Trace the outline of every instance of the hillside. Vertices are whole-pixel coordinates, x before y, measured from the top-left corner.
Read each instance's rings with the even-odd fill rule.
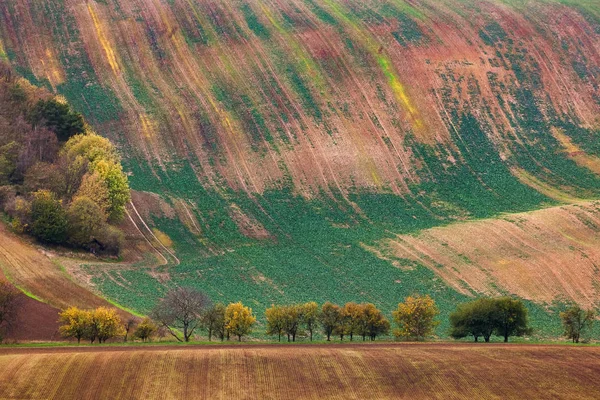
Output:
[[[84,265],[70,269],[109,299],[146,313],[169,285],[196,285],[218,301],[244,300],[260,314],[268,304],[302,301],[370,301],[389,312],[400,299],[415,292],[431,293],[441,306],[444,319],[456,303],[476,294],[512,293],[529,301],[539,333],[558,334],[555,312],[562,302],[573,300],[587,306],[599,303],[599,275],[594,248],[600,232],[595,201],[600,195],[600,4],[590,0],[413,0],[238,0],[234,1],[180,0],[39,1],[13,0],[0,3],[0,58],[8,60],[28,80],[63,95],[99,132],[118,144],[134,193],[127,220],[147,238],[155,255],[133,265]],[[497,241],[474,250],[470,243],[483,235],[499,235]],[[561,245],[560,258],[545,256],[550,238]],[[582,209],[558,207],[583,202]],[[572,264],[584,268],[571,277]],[[571,234],[584,228],[585,238]],[[544,284],[539,277],[554,276]]]
[[[154,398],[176,399],[180,398],[293,399],[457,399],[490,398],[516,399],[525,398],[596,399],[600,394],[596,380],[600,367],[600,351],[597,347],[577,348],[519,345],[474,347],[466,345],[385,345],[326,346],[295,346],[291,353],[288,346],[205,346],[201,348],[152,346],[134,348],[0,348],[0,368],[8,372],[0,377],[0,395],[4,398],[33,398],[40,399],[81,397],[88,398],[139,399]]]

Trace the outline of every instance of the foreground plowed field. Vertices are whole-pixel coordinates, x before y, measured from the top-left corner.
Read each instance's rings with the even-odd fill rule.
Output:
[[[540,398],[583,399],[600,399],[600,387],[597,380],[600,375],[600,347],[577,348],[562,346],[436,344],[398,345],[382,344],[378,345],[249,346],[109,348],[0,349],[0,398],[39,399],[51,398],[144,399],[158,398],[163,399],[372,399],[400,398],[421,399],[477,398],[526,399]]]

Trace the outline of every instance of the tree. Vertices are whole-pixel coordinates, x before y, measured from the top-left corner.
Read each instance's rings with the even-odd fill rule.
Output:
[[[95,240],[97,235],[100,233],[106,222],[106,217],[101,208],[93,201],[87,197],[77,197],[71,204],[67,212],[68,228],[69,242],[77,246],[84,247],[88,247]]]
[[[572,339],[573,343],[579,343],[581,336],[592,330],[594,321],[596,317],[596,314],[594,310],[584,310],[578,305],[574,305],[565,311],[560,313],[560,317],[564,328],[564,334],[568,339]]]
[[[31,204],[31,215],[32,223],[31,230],[34,236],[43,242],[54,244],[61,244],[65,242],[67,237],[67,226],[68,224],[66,214],[61,203],[52,192],[45,190],[41,190],[33,193],[33,200]]]
[[[303,321],[306,329],[309,333],[311,342],[313,339],[313,334],[317,326],[320,314],[318,304],[315,302],[309,302],[302,305]]]
[[[105,181],[108,192],[110,205],[108,209],[108,216],[111,221],[121,221],[125,214],[125,206],[130,199],[130,190],[128,180],[122,169],[121,163],[112,162],[101,160],[95,164],[94,171],[98,173]]]
[[[53,164],[42,162],[38,162],[29,168],[26,172],[24,178],[23,188],[27,193],[31,193],[43,189],[56,193],[64,193],[65,189],[65,181],[57,167]]]
[[[92,173],[86,173],[82,179],[78,190],[74,197],[74,198],[83,197],[87,197],[93,200],[102,210],[107,216],[110,208],[109,191],[103,178],[96,172]]]
[[[91,166],[101,160],[117,163],[120,161],[119,156],[113,144],[108,139],[91,132],[86,134],[79,134],[72,137],[66,143],[61,151],[61,155],[67,159],[71,163],[78,159],[80,157],[86,160]]]
[[[192,288],[184,287],[180,287],[169,290],[166,296],[161,300],[152,313],[152,318],[169,330],[169,333],[179,341],[189,342],[194,332],[200,325],[203,313],[212,304],[207,295]],[[176,330],[176,329],[183,330],[183,341]]]
[[[123,324],[115,308],[100,307],[90,312],[89,317],[88,329],[86,331],[85,336],[92,344],[97,338],[99,343],[105,343],[107,340],[124,334]]]
[[[399,303],[397,310],[393,312],[393,317],[399,328],[396,332],[396,336],[401,336],[407,339],[413,338],[417,340],[421,340],[433,333],[436,326],[439,325],[439,321],[435,321],[435,317],[440,313],[433,299],[429,295],[423,296],[417,295],[407,297],[404,303]]]
[[[14,175],[17,169],[17,162],[20,150],[19,144],[15,141],[12,141],[6,144],[0,144],[0,185],[8,184],[13,181]]]
[[[75,307],[70,307],[59,314],[59,321],[62,325],[59,327],[59,331],[64,338],[76,338],[78,343],[80,343],[81,339],[85,337],[89,329],[91,315],[89,311],[82,310]]]
[[[287,335],[288,341],[289,342],[291,336],[291,341],[294,342],[303,322],[303,309],[301,305],[290,305],[283,308],[284,312],[284,330]]]
[[[284,307],[272,305],[270,308],[266,309],[265,313],[267,324],[266,335],[277,335],[279,343],[281,340],[281,336],[284,331],[285,325],[285,311]]]
[[[320,323],[324,333],[329,341],[331,336],[335,331],[339,324],[341,317],[341,310],[339,306],[330,302],[327,302],[323,304],[319,318]]]
[[[54,162],[58,154],[59,144],[56,135],[51,131],[47,129],[39,127],[34,127],[33,129],[29,129],[25,134],[21,136],[19,140],[21,144],[17,163],[16,178],[20,180],[28,169],[39,162],[48,163]]]
[[[344,326],[344,331],[341,335],[346,334],[350,336],[350,341],[352,341],[355,333],[359,333],[360,329],[361,322],[363,315],[363,306],[358,304],[354,302],[350,302],[345,304],[342,310],[342,317],[345,321]]]
[[[17,289],[7,281],[0,279],[0,344],[3,340],[5,335],[15,328],[15,323],[16,323],[19,310],[22,305],[22,297],[20,291]]]
[[[361,304],[362,311],[360,317],[357,333],[362,336],[363,342],[368,336],[372,342],[375,340],[377,336],[384,335],[388,333],[390,329],[390,323],[380,310],[375,307],[375,305],[369,303],[367,304]]]
[[[140,322],[138,317],[132,316],[128,318],[124,322],[123,326],[124,332],[124,342],[127,342],[130,331]]]
[[[481,335],[487,343],[490,341],[490,337],[499,325],[499,315],[496,301],[493,299],[483,298],[458,305],[456,310],[450,316],[451,329],[450,334],[453,338],[463,338],[472,335],[476,343]]]
[[[252,309],[243,305],[240,301],[237,303],[232,303],[227,306],[225,314],[225,322],[227,331],[236,336],[240,342],[243,336],[252,332],[252,326],[256,323],[256,319],[252,313]]]
[[[212,340],[212,336],[215,335],[220,338],[221,342],[225,337],[225,312],[226,308],[224,304],[220,303],[217,303],[206,310],[202,317],[202,324],[208,332],[208,337],[210,342]]]
[[[528,311],[521,300],[508,297],[502,297],[500,298],[494,299],[498,321],[495,331],[496,335],[504,337],[504,342],[508,342],[508,338],[511,336],[522,336],[530,333],[531,331],[528,325]]]
[[[34,126],[43,125],[55,133],[58,139],[63,142],[75,135],[84,132],[85,128],[85,124],[82,115],[75,112],[70,109],[69,105],[58,101],[55,99],[50,99],[46,100],[39,100],[33,108],[29,116],[29,122]]]
[[[142,342],[146,342],[148,340],[158,331],[158,327],[150,318],[146,317],[138,324],[136,328],[134,333],[134,337],[142,340]]]

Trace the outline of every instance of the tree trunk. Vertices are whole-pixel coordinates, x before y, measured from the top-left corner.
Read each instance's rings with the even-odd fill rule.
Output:
[[[241,342],[242,335],[238,335],[238,341]]]
[[[327,333],[327,341],[330,341],[330,333]]]
[[[310,340],[312,343],[313,339],[313,334],[312,329],[308,332],[310,332]]]

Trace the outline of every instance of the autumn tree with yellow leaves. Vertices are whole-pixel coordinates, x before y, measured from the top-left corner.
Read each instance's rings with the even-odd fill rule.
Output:
[[[395,321],[399,328],[395,331],[395,335],[399,337],[403,337],[407,340],[422,340],[433,333],[435,328],[439,325],[439,321],[434,320],[439,313],[439,310],[434,301],[429,295],[422,296],[420,295],[408,296],[403,303],[399,303],[397,310],[392,313]]]
[[[277,335],[279,343],[281,341],[281,337],[284,331],[285,325],[285,307],[277,305],[273,305],[273,306],[265,310],[265,314],[267,326],[266,333],[268,335]]]
[[[232,335],[237,336],[239,341],[241,341],[242,337],[252,332],[252,326],[256,323],[256,319],[252,312],[251,308],[245,306],[240,302],[232,303],[228,305],[225,311],[225,324],[227,332]]]
[[[83,310],[76,307],[70,307],[59,314],[59,321],[62,325],[59,327],[59,331],[62,336],[66,338],[75,338],[79,344],[81,339],[85,337],[88,330],[91,316],[89,311]]]
[[[58,328],[62,336],[66,338],[76,338],[79,344],[82,338],[88,339],[93,344],[97,339],[99,343],[103,343],[107,340],[124,334],[124,328],[116,309],[112,308],[100,307],[94,310],[82,310],[76,307],[70,307],[59,314],[59,323],[63,324]]]

